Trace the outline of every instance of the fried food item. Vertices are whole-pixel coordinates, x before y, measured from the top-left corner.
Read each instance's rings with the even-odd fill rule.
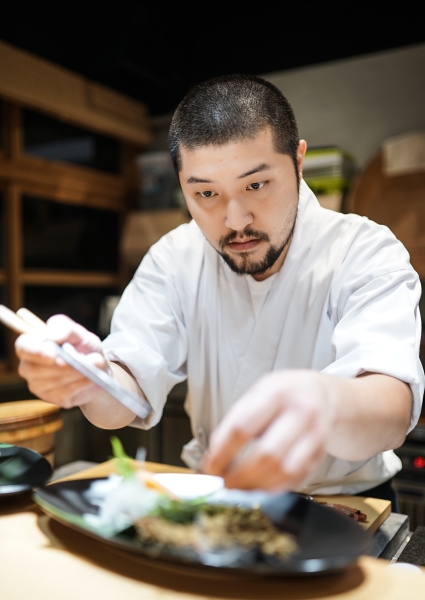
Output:
[[[325,502],[319,502],[319,504],[332,508],[335,510],[358,522],[367,522],[367,515],[358,509],[349,507],[345,505],[334,503],[333,504]]]
[[[199,552],[207,549],[217,551],[237,547],[243,550],[257,549],[264,555],[271,555],[283,560],[297,551],[297,545],[293,537],[288,533],[277,530],[268,517],[258,508],[248,509],[234,506],[210,505],[203,505],[193,516],[192,520],[184,522],[178,522],[167,519],[162,516],[149,516],[138,520],[135,524],[139,536],[143,541],[153,543],[161,546],[190,547]]]

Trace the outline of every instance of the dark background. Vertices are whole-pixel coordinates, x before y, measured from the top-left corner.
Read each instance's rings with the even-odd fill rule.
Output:
[[[425,41],[424,19],[421,15],[423,3],[417,1],[339,0],[306,0],[302,2],[220,3],[145,2],[141,0],[93,0],[29,1],[15,0],[0,9],[0,39],[61,65],[146,103],[152,115],[159,115],[173,110],[184,95],[195,84],[215,75],[238,72],[261,74],[325,62],[417,43]]]

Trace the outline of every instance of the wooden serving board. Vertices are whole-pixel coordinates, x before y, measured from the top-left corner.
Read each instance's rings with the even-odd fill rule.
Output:
[[[391,512],[391,502],[387,500],[372,498],[347,495],[334,495],[330,496],[315,496],[314,500],[318,502],[325,502],[331,504],[342,504],[351,508],[359,510],[367,515],[367,521],[364,523],[358,523],[363,527],[372,533],[376,531],[388,517]]]
[[[367,522],[360,524],[366,529],[373,533],[375,532],[391,513],[391,502],[386,500],[345,495],[334,495],[332,496],[315,496],[314,500],[318,502],[337,503],[345,505],[360,510],[367,515]],[[76,479],[106,477],[115,472],[115,460],[110,460],[65,478],[65,480]],[[156,463],[146,462],[143,467],[152,472],[174,472],[187,473],[194,472],[186,468],[178,467]]]

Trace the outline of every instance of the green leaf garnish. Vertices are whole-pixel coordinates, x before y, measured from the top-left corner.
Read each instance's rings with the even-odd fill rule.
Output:
[[[129,478],[135,475],[136,469],[132,462],[131,458],[125,452],[122,444],[118,437],[112,436],[110,440],[112,447],[113,455],[117,460],[117,466],[119,474],[124,478]]]
[[[170,521],[183,524],[193,522],[196,516],[203,507],[204,503],[199,501],[199,499],[191,500],[178,500],[172,499],[165,495],[162,495],[156,507],[152,512],[151,515]]]

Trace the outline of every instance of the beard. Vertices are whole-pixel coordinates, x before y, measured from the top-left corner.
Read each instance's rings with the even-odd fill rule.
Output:
[[[249,252],[242,252],[238,254],[239,260],[237,262],[228,254],[223,250],[226,246],[239,236],[239,232],[235,231],[221,238],[219,242],[219,253],[232,271],[239,275],[259,275],[263,274],[273,266],[290,242],[295,228],[297,213],[296,209],[290,226],[283,234],[283,240],[279,245],[275,245],[270,242],[270,237],[267,233],[248,228],[243,230],[244,237],[251,239],[259,239],[270,244],[265,256],[259,261],[252,261]]]

